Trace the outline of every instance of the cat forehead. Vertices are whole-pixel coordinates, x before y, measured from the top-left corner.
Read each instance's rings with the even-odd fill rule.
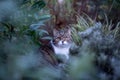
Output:
[[[62,29],[58,30],[54,29],[53,32],[56,33],[60,33],[61,34],[70,32],[70,30],[68,29]]]
[[[61,29],[53,29],[53,33],[54,37],[69,37],[71,35],[71,31],[68,29],[65,28]]]

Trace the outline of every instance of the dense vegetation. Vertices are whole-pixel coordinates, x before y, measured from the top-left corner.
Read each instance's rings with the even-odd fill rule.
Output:
[[[0,80],[119,80],[120,78],[120,0],[66,0],[66,5],[62,7],[63,13],[59,12],[59,9],[56,6],[56,0],[1,0],[0,3]],[[75,44],[71,47],[70,52],[70,60],[64,64],[64,67],[62,67],[51,64],[44,58],[40,49],[47,45],[52,38],[52,31],[53,27],[61,23],[70,26],[72,30],[72,37]],[[55,18],[61,13],[61,17]],[[54,10],[58,10],[58,12],[56,11]]]

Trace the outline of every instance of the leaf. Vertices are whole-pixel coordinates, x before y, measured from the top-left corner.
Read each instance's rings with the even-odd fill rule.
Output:
[[[37,30],[39,31],[39,35],[42,36],[44,34],[48,34],[46,35],[50,34],[45,30],[41,29],[42,30]]]
[[[44,37],[40,39],[51,40],[52,40],[52,37],[48,36]]]
[[[40,24],[32,24],[30,27],[30,29],[34,30],[38,30],[36,29],[40,28],[40,26],[44,26],[44,24],[42,23]]]
[[[39,20],[45,20],[50,18],[51,16],[47,14],[48,15],[43,15],[39,17]]]
[[[45,6],[45,2],[42,0],[38,1],[36,1],[32,6],[32,8],[39,8],[40,9],[44,7]]]

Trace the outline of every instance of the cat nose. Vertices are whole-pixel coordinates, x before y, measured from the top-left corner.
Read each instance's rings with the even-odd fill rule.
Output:
[[[64,44],[64,41],[62,41],[62,44]]]

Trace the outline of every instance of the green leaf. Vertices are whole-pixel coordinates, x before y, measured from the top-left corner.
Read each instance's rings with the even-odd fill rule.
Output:
[[[42,0],[38,1],[36,1],[32,6],[32,8],[39,8],[40,9],[44,7],[45,6],[45,2]]]
[[[39,20],[45,20],[50,18],[52,16],[50,15],[43,15],[39,17],[38,16]]]
[[[42,36],[44,34],[48,34],[46,35],[50,34],[45,30],[41,29],[40,31],[39,29],[39,35]]]
[[[42,38],[40,39],[48,40],[52,40],[52,37],[48,36]]]
[[[35,30],[39,29],[41,26],[45,26],[44,21],[40,21],[40,22],[36,24],[32,24],[30,27],[30,29]]]

